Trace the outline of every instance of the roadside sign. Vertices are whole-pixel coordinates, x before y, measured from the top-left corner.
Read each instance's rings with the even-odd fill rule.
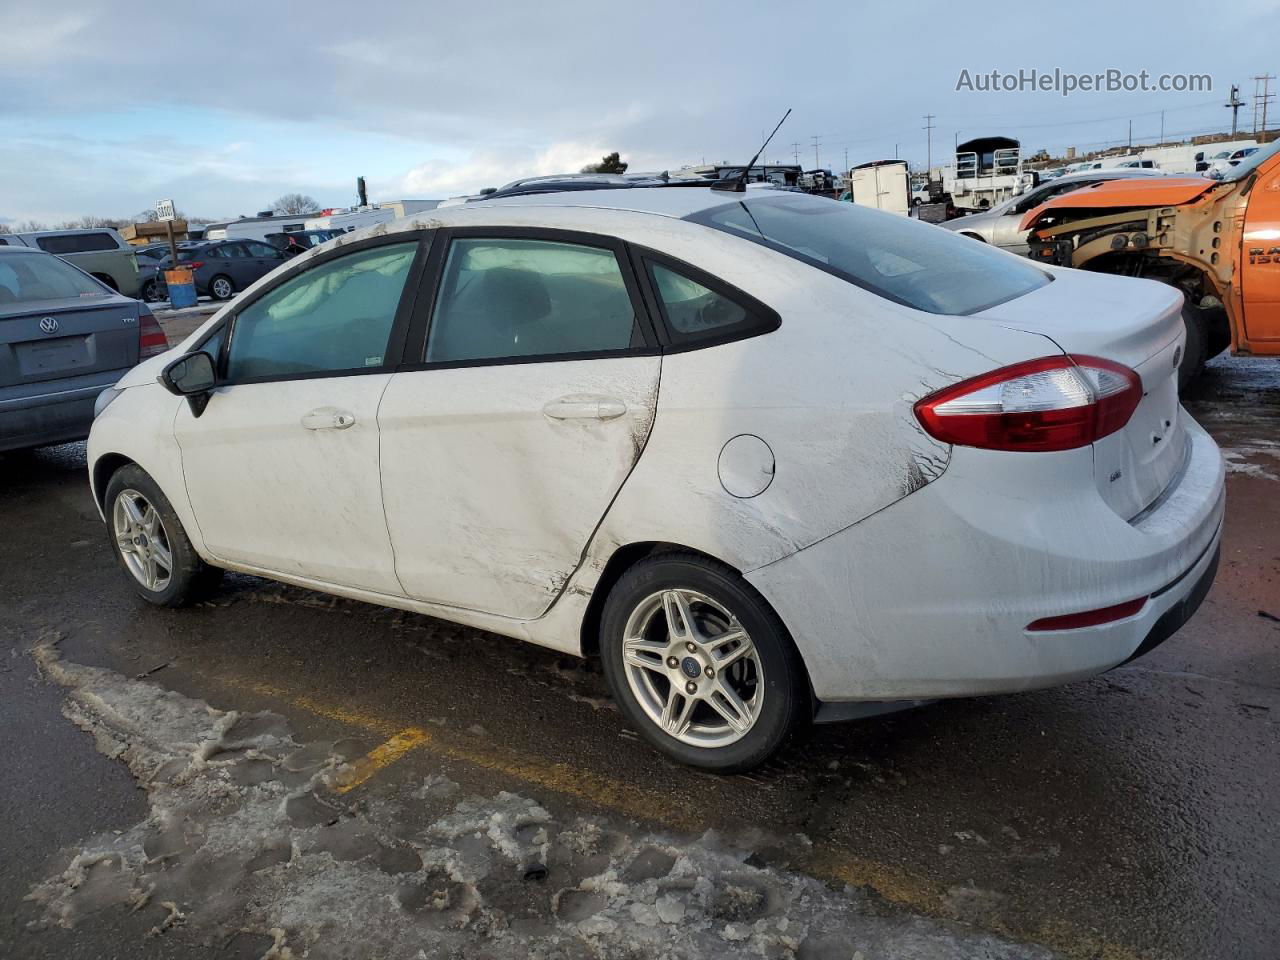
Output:
[[[156,202],[156,211],[158,216],[158,220],[162,222],[175,220],[176,216],[173,201],[170,199],[164,199]]]

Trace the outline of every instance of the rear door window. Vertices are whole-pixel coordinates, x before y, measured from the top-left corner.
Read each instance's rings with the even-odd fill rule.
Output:
[[[36,238],[36,244],[41,249],[54,254],[66,254],[119,249],[119,245],[111,234],[99,232],[81,234],[41,236]]]
[[[686,219],[756,242],[839,277],[891,301],[930,313],[960,315],[975,313],[1026,294],[1052,281],[1050,275],[1029,263],[945,229],[860,206],[800,195],[743,199],[701,211]]]
[[[471,361],[616,351],[643,344],[632,299],[615,253],[607,248],[537,239],[455,238],[450,247],[431,324],[426,357],[427,362]]]

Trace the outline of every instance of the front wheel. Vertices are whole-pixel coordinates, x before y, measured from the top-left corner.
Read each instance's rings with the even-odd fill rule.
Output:
[[[184,605],[204,595],[221,576],[221,571],[204,563],[194,549],[169,501],[152,478],[138,466],[130,464],[118,469],[108,482],[105,499],[107,520],[115,555],[137,593],[151,604],[174,607]]]
[[[161,299],[158,286],[154,279],[149,279],[143,285],[140,292],[142,300],[149,303],[157,302]]]
[[[695,554],[679,552],[650,556],[627,571],[609,593],[603,613],[601,647],[604,671],[614,697],[625,717],[653,746],[682,763],[723,773],[740,772],[762,763],[811,718],[807,676],[784,625],[760,595],[730,568]]]

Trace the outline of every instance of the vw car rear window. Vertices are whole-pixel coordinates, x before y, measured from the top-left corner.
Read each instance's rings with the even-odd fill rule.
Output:
[[[837,276],[889,300],[931,313],[957,315],[972,314],[1023,295],[1051,282],[1051,277],[1039,268],[966,237],[906,218],[853,204],[793,194],[739,200],[692,214],[686,219],[756,242]]]
[[[55,257],[31,253],[0,257],[0,309],[9,304],[30,303],[55,300],[110,296],[111,292],[81,271]]]

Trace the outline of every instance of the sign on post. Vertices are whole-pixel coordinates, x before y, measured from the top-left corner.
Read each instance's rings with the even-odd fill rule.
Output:
[[[175,220],[176,217],[174,205],[172,199],[163,199],[156,203],[157,219],[162,222]]]

